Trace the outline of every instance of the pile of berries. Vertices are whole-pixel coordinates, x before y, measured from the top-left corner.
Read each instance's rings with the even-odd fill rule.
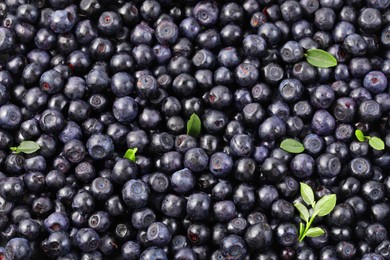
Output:
[[[74,260],[111,259],[172,260],[349,259],[379,260],[390,258],[390,0],[61,0],[0,0],[0,241],[0,259],[15,260],[42,259]],[[326,195],[335,194],[338,200],[327,216],[319,214],[310,224],[319,228],[301,240],[304,214],[298,212],[297,205],[310,206],[300,183],[309,184],[317,202]],[[293,144],[289,149],[280,145],[286,140]]]

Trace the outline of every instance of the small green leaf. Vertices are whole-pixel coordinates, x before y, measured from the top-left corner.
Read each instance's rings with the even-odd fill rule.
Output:
[[[324,216],[330,213],[334,208],[336,204],[336,195],[334,194],[328,194],[330,195],[326,195],[319,200],[314,207],[314,212],[313,214],[317,216]]]
[[[201,121],[198,115],[194,113],[193,113],[187,123],[187,134],[193,136],[193,137],[197,137],[200,133],[201,129]]]
[[[297,210],[298,210],[300,214],[300,218],[306,222],[310,221],[309,220],[310,215],[308,209],[301,203],[295,203],[294,205]]]
[[[35,152],[39,150],[40,148],[40,147],[37,142],[31,141],[22,141],[18,147],[10,147],[10,150],[15,152],[16,153],[21,153],[21,152],[26,154],[30,154]]]
[[[310,205],[314,207],[315,203],[314,197],[314,193],[311,187],[305,183],[301,182],[300,185],[300,190],[302,198],[308,206],[309,205]]]
[[[290,153],[300,153],[304,151],[304,147],[303,144],[293,139],[291,139],[287,138],[281,142],[280,147],[281,148],[286,151]]]
[[[383,141],[379,138],[374,136],[369,139],[369,145],[376,150],[383,150],[385,149],[385,145]]]
[[[365,137],[362,131],[358,129],[356,130],[355,131],[355,135],[357,139],[361,142],[364,142],[365,141]]]
[[[320,236],[325,233],[323,229],[318,227],[316,227],[308,229],[307,233],[306,231],[306,236],[309,237],[316,237]]]
[[[300,222],[299,237],[300,242],[301,240],[305,229],[305,225],[301,222]]]
[[[135,162],[136,160],[136,155],[135,157],[137,150],[138,152],[138,148],[131,148],[127,150],[124,156],[124,158],[125,158],[131,161]]]
[[[309,49],[306,53],[306,58],[308,62],[312,65],[316,67],[322,68],[326,68],[333,67],[337,65],[337,61],[334,56],[327,52],[323,50],[319,49]]]

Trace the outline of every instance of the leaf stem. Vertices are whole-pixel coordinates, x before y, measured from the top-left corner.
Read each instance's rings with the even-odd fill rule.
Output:
[[[304,231],[302,235],[303,236],[299,238],[299,242],[302,242],[303,240],[306,236],[307,232],[309,229],[316,216],[316,214],[313,214],[310,219],[309,222],[306,223],[306,226]]]

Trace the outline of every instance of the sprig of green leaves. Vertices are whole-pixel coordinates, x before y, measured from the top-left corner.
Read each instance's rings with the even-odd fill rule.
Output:
[[[377,150],[384,150],[385,148],[385,144],[383,140],[378,137],[374,136],[372,137],[368,136],[365,136],[363,132],[361,130],[357,129],[356,131],[355,129],[355,135],[357,139],[361,142],[368,140],[369,145],[374,149]]]
[[[323,196],[317,203],[314,198],[314,193],[310,186],[302,182],[301,181],[300,186],[301,197],[306,204],[312,208],[310,211],[304,204],[298,202],[294,204],[295,208],[297,209],[300,214],[300,218],[306,223],[300,222],[299,237],[300,242],[306,237],[317,237],[324,234],[324,230],[318,227],[310,227],[316,216],[320,216],[320,217],[328,215],[334,208],[336,204],[336,194],[331,194]]]
[[[193,137],[197,137],[200,134],[201,130],[201,121],[198,115],[194,113],[193,113],[187,123],[187,134],[193,136]]]
[[[10,150],[16,153],[21,153],[21,152],[26,154],[30,154],[35,152],[39,150],[40,148],[40,147],[37,142],[31,141],[23,141],[18,145],[20,146],[14,147],[10,147]]]
[[[293,139],[288,138],[284,140],[283,140],[280,145],[280,148],[290,153],[302,153],[305,149],[302,143]]]
[[[319,68],[328,68],[333,67],[337,65],[337,61],[335,57],[331,54],[323,50],[319,49],[309,49],[305,54],[306,60],[312,65]]]
[[[125,158],[131,161],[135,162],[136,160],[136,154],[138,150],[138,148],[129,148],[126,152],[124,156],[124,158]]]

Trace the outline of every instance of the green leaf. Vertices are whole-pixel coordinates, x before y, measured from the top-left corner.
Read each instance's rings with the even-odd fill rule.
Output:
[[[22,141],[18,147],[10,147],[10,150],[15,152],[16,153],[21,153],[21,152],[26,154],[30,154],[35,152],[39,150],[40,148],[40,147],[37,142],[31,141]]]
[[[310,215],[308,209],[301,203],[295,203],[294,205],[297,210],[298,210],[300,214],[300,218],[306,222],[310,221],[309,220]]]
[[[376,150],[383,150],[385,149],[385,145],[383,141],[379,138],[374,136],[369,139],[369,145]]]
[[[316,67],[322,68],[326,68],[333,67],[337,65],[337,61],[334,56],[327,52],[323,50],[319,49],[309,49],[306,53],[306,58],[308,62],[312,65]]]
[[[135,162],[136,160],[136,155],[135,157],[137,150],[138,152],[138,148],[131,148],[127,150],[124,156],[124,158],[125,158],[131,161]]]
[[[280,148],[290,153],[300,153],[304,151],[304,147],[303,144],[293,139],[288,139],[290,138],[283,140],[280,145]]]
[[[336,204],[336,195],[334,194],[329,194],[331,195],[326,195],[319,200],[314,207],[314,212],[313,214],[317,216],[324,216],[330,213],[334,208]]]
[[[362,131],[358,129],[356,130],[355,131],[355,135],[357,139],[361,142],[364,142],[365,141],[365,137]]]
[[[194,113],[193,113],[187,123],[187,134],[193,136],[193,137],[197,137],[200,133],[201,129],[201,121],[198,115]]]
[[[310,205],[314,207],[315,204],[314,195],[313,191],[311,187],[305,183],[301,182],[300,185],[300,190],[302,198],[308,206],[309,205]]]
[[[301,240],[301,239],[303,235],[305,229],[305,225],[301,222],[300,223],[299,236],[300,242]]]
[[[307,233],[306,231],[306,236],[309,237],[316,237],[320,236],[325,233],[323,229],[318,227],[316,227],[308,229]]]

